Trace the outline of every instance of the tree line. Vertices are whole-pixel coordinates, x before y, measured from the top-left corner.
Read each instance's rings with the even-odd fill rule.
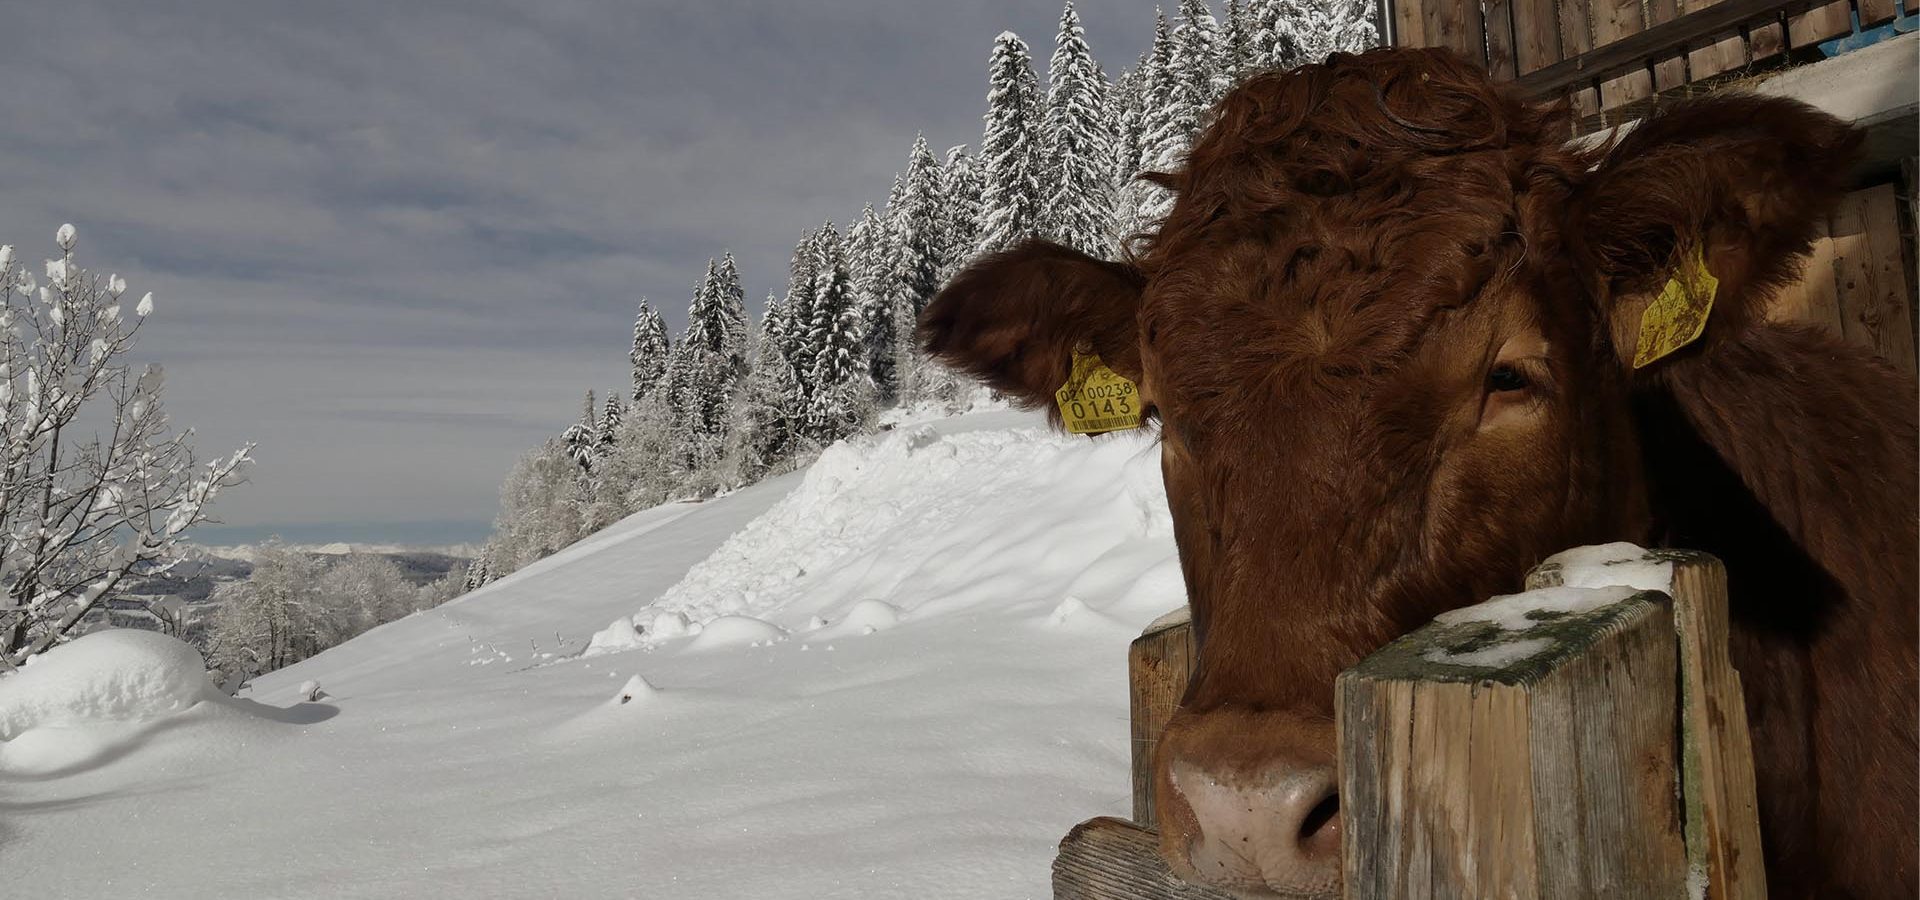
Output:
[[[794,248],[785,292],[768,295],[759,320],[750,324],[737,264],[730,253],[710,261],[694,289],[683,333],[671,337],[657,308],[641,300],[630,350],[632,385],[597,402],[590,390],[579,421],[518,460],[505,482],[493,535],[467,572],[467,590],[504,576],[634,512],[672,499],[706,497],[799,467],[833,441],[870,429],[881,409],[917,403],[953,408],[965,393],[954,375],[916,351],[912,331],[928,300],[970,260],[1038,235],[1102,258],[1118,258],[1131,237],[1150,230],[1171,208],[1172,195],[1139,174],[1177,170],[1213,104],[1250,73],[1318,61],[1331,52],[1364,50],[1377,40],[1370,0],[1228,0],[1217,18],[1206,0],[1180,0],[1174,17],[1157,14],[1152,42],[1131,68],[1110,79],[1093,54],[1070,0],[1064,6],[1042,86],[1028,45],[1012,31],[998,35],[988,57],[987,109],[976,153],[963,143],[937,156],[923,135],[916,137],[882,207],[869,204],[842,231],[832,220],[804,232]]]

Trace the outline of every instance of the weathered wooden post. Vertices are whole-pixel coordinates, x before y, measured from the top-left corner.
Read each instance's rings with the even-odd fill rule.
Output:
[[[1621,553],[1615,545],[1562,554],[1529,577],[1530,592],[1451,612],[1393,643],[1341,676],[1338,687],[1345,894],[1351,900],[1401,898],[1764,897],[1749,743],[1739,682],[1726,657],[1725,575],[1719,561],[1696,553]]]

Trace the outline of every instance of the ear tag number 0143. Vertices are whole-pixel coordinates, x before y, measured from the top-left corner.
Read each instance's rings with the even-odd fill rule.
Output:
[[[1141,427],[1142,403],[1137,385],[1105,365],[1096,353],[1076,351],[1070,376],[1065,384],[1056,391],[1056,399],[1066,430],[1078,434],[1095,434]]]
[[[1705,266],[1701,251],[1697,243],[1658,296],[1648,305],[1643,314],[1633,366],[1636,370],[1646,366],[1697,340],[1704,330],[1712,308],[1719,281]]]

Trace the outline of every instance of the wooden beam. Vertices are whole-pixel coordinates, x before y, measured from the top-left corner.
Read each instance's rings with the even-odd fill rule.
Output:
[[[1196,651],[1186,607],[1182,607],[1151,624],[1129,647],[1129,678],[1133,814],[1134,821],[1151,828],[1156,824],[1153,791],[1153,760],[1159,737],[1183,697],[1196,661]]]
[[[1230,900],[1229,895],[1180,881],[1161,860],[1157,853],[1158,834],[1122,819],[1102,816],[1079,824],[1062,840],[1051,871],[1054,900]]]
[[[1803,11],[1816,0],[1722,0],[1587,52],[1569,57],[1519,78],[1517,84],[1534,96],[1546,96],[1645,67],[1649,62],[1672,57],[1686,47],[1705,45],[1707,39],[1777,20],[1779,16]]]

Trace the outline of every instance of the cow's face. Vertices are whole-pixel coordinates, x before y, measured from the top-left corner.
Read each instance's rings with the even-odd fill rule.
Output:
[[[922,321],[928,349],[1017,397],[1046,404],[1083,347],[1138,383],[1159,422],[1166,486],[1200,648],[1196,675],[1155,756],[1162,853],[1182,876],[1256,896],[1335,896],[1339,886],[1339,825],[1333,711],[1334,677],[1361,657],[1444,610],[1517,588],[1528,566],[1569,545],[1644,537],[1648,521],[1629,400],[1639,313],[1692,245],[1703,246],[1727,296],[1779,274],[1754,268],[1752,228],[1766,205],[1707,192],[1683,160],[1664,180],[1638,173],[1639,158],[1592,169],[1597,159],[1558,147],[1564,123],[1528,108],[1453,58],[1429,52],[1383,51],[1250,81],[1227,99],[1183,172],[1169,178],[1177,205],[1144,254],[1133,264],[1104,263],[1041,243],[980,262],[943,291]],[[1647,142],[1685,143],[1655,127]],[[1715,321],[1747,312],[1727,301]],[[1732,229],[1719,206],[1746,216]]]

